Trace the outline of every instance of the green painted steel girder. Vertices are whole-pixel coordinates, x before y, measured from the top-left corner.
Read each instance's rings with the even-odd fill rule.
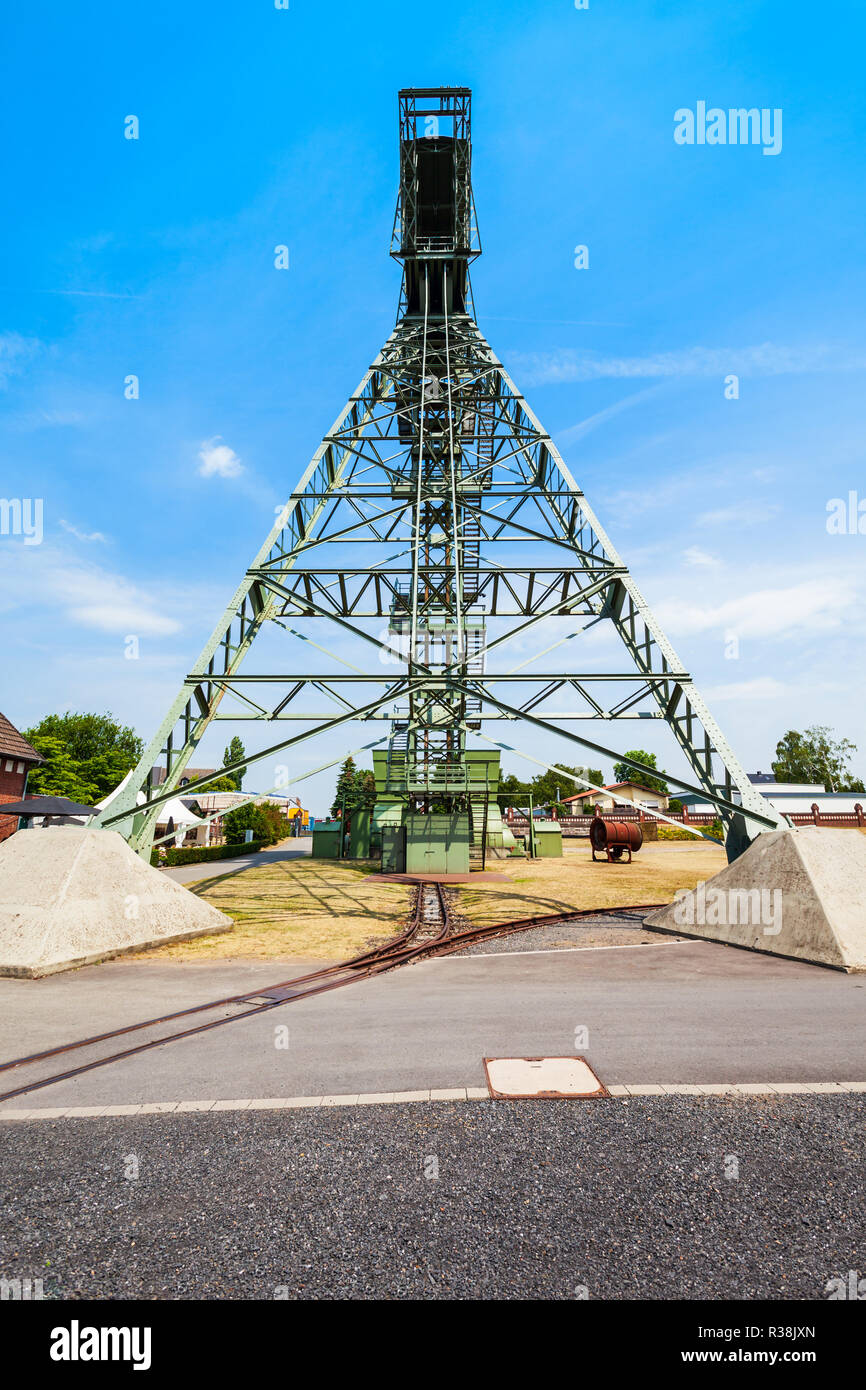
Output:
[[[467,764],[467,739],[488,720],[520,721],[713,800],[726,822],[739,813],[765,829],[785,823],[751,783],[570,470],[476,325],[467,266],[478,252],[469,169],[469,100],[453,103],[438,89],[424,97],[462,131],[451,143],[415,147],[415,94],[401,93],[401,192],[396,226],[404,279],[396,328],[326,434],[238,586],[123,791],[95,823],[120,828],[140,854],[148,853],[159,809],[177,793],[178,780],[213,722],[297,722],[309,726],[183,788],[187,796],[221,776],[346,727],[356,721],[390,722],[389,765],[406,768],[407,796],[442,784],[442,769]],[[579,720],[642,719],[666,721],[694,780],[659,773],[562,726]],[[598,670],[579,656],[581,639],[600,626],[617,634],[624,669]],[[241,668],[265,631],[281,636],[283,655],[256,673]],[[489,672],[489,656],[515,638],[520,642],[520,667]],[[430,200],[423,186],[435,167],[449,196]],[[544,648],[539,635],[553,624],[567,625],[563,636]],[[549,703],[563,691],[577,707],[554,714]],[[319,670],[310,671],[309,644],[323,656]],[[157,793],[152,786],[152,769],[167,771]],[[502,699],[499,690],[520,692],[517,705]],[[523,669],[544,659],[544,671]]]

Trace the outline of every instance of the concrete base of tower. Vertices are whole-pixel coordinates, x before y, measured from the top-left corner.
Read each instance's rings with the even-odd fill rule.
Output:
[[[852,971],[866,971],[866,835],[856,830],[808,827],[761,834],[731,863],[706,882],[678,895],[675,902],[649,915],[645,923],[653,928]]]
[[[55,827],[47,829],[19,831],[0,846],[0,975],[38,977],[104,959],[127,951],[231,929],[233,920],[142,860],[117,832],[95,828]]]

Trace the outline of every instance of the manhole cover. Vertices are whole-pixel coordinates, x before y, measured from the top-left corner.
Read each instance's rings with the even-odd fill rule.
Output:
[[[605,1088],[584,1059],[579,1057],[549,1057],[545,1058],[485,1058],[484,1062],[490,1094],[495,1098],[521,1098],[538,1097],[561,1098],[591,1098],[607,1095]]]

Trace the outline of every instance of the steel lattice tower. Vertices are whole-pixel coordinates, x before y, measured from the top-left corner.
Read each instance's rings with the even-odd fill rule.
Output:
[[[315,453],[126,786],[97,823],[120,829],[139,852],[148,853],[157,817],[212,721],[243,719],[275,726],[281,736],[234,767],[247,766],[355,722],[386,724],[376,765],[379,790],[406,818],[437,812],[464,815],[488,799],[500,754],[466,747],[494,721],[540,729],[588,752],[622,760],[624,755],[578,732],[582,724],[647,718],[665,721],[693,771],[693,781],[630,764],[715,802],[728,830],[729,855],[737,854],[754,833],[786,824],[752,785],[563,459],[476,325],[469,265],[481,253],[471,186],[470,91],[464,88],[403,90],[399,93],[400,183],[391,254],[404,265],[397,325]],[[244,660],[264,628],[283,628],[289,646],[278,670],[247,671]],[[368,645],[372,660],[365,671],[317,640],[318,668],[308,669],[311,626]],[[613,665],[594,657],[589,635],[605,627],[616,632],[621,660]],[[503,661],[506,645],[520,635],[522,660]],[[548,620],[562,620],[563,635],[550,645]],[[152,770],[161,760],[168,774],[157,792]],[[189,781],[184,794],[206,790],[208,779]]]

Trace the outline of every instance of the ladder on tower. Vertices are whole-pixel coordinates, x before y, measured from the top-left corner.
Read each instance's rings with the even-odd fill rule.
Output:
[[[481,582],[480,569],[481,524],[477,509],[481,507],[481,499],[479,495],[465,498],[465,503],[471,503],[472,511],[465,505],[462,511],[461,537],[462,541],[462,586],[464,603],[470,605],[477,602]]]
[[[386,768],[386,778],[385,789],[388,793],[399,792],[405,789],[407,773],[409,730],[408,722],[400,722],[393,725],[391,737],[389,741]]]
[[[486,630],[482,615],[470,615],[464,630],[465,658],[465,668],[467,679],[480,678],[484,673],[485,662]],[[467,696],[465,702],[465,717],[469,727],[480,728],[481,718],[481,699],[477,696]]]
[[[486,790],[483,794],[470,796],[469,803],[470,845],[470,865],[483,870],[486,866],[488,811],[489,800]]]

